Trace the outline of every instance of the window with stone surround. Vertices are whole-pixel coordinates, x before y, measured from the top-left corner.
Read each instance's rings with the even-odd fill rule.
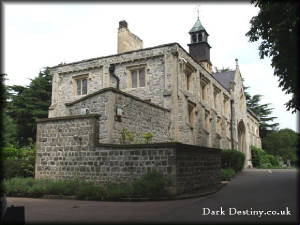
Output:
[[[208,133],[209,132],[210,124],[210,112],[209,111],[205,111],[205,129]]]
[[[130,71],[130,75],[129,84],[130,88],[136,88],[145,87],[146,85],[146,80],[145,67],[143,67],[141,68],[131,69]]]
[[[217,117],[216,130],[217,133],[220,134],[221,134],[221,118],[219,117]]]
[[[229,97],[224,94],[223,97],[223,112],[226,117],[227,115],[229,110],[228,109],[229,101]]]
[[[220,89],[215,86],[213,88],[214,92],[213,90],[214,102],[214,107],[216,110],[219,106],[219,103]]]
[[[195,104],[191,102],[188,102],[188,110],[189,122],[192,127],[194,127],[195,119],[194,120],[195,116]]]
[[[88,76],[87,74],[85,75],[81,75],[73,77],[74,91],[75,95],[79,95],[78,96],[82,95],[86,95],[88,91]]]
[[[228,120],[227,122],[227,137],[230,138],[231,136],[231,124]]]
[[[203,101],[207,101],[208,97],[207,98],[208,86],[209,80],[202,75],[201,73],[200,75],[201,79],[200,83],[201,89],[201,98]]]
[[[184,72],[185,74],[185,82],[186,90],[190,92],[193,92],[193,73],[191,69],[187,68],[186,68]]]

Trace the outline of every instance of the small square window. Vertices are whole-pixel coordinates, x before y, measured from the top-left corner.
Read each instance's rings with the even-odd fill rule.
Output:
[[[87,79],[86,77],[81,79],[77,79],[75,80],[76,86],[76,94],[79,95],[86,95],[87,93],[88,86],[87,85]]]
[[[131,73],[131,88],[145,87],[146,86],[146,82],[145,69],[143,68],[144,69],[132,70]]]

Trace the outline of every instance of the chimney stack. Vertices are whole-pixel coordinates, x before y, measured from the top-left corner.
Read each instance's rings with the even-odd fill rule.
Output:
[[[119,54],[124,52],[137,50],[143,48],[143,41],[137,36],[129,31],[128,27],[128,23],[124,20],[123,20],[119,22],[118,35],[118,45],[117,47],[118,51],[117,53]]]

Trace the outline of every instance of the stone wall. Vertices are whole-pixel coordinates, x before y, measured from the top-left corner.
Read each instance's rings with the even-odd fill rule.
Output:
[[[36,141],[37,147],[35,173],[35,178],[41,178],[50,177],[57,178],[61,177],[70,172],[74,173],[76,169],[74,168],[79,168],[79,163],[87,153],[94,150],[98,141],[99,121],[98,123],[99,115],[87,115],[83,116],[74,116],[45,119],[41,119],[37,121],[37,137]]]
[[[216,188],[220,181],[220,154],[217,150],[176,143],[165,143],[129,145],[98,144],[97,135],[99,115],[88,115],[84,116],[75,116],[38,120],[36,164],[35,178],[46,178],[59,180],[70,179],[77,179],[94,182],[98,184],[104,184],[110,182],[118,182],[131,181],[135,178],[138,178],[150,171],[155,170],[160,172],[166,177],[167,183],[167,187],[178,193],[185,192],[199,188]]]
[[[190,191],[215,187],[219,185],[221,181],[220,171],[221,169],[221,161],[220,150],[216,149],[201,147],[190,145],[178,145],[176,152],[176,165],[177,171],[176,173],[177,191],[182,192]]]
[[[126,128],[129,132],[137,134],[134,141],[138,142],[143,141],[143,138],[137,136],[138,135],[140,136],[145,133],[151,133],[153,136],[152,142],[163,142],[168,141],[169,134],[168,130],[170,122],[169,110],[163,108],[159,106],[142,100],[129,94],[113,88],[106,88],[83,99],[67,104],[70,115],[79,115],[82,108],[88,108],[90,114],[100,114],[99,123],[100,130],[99,133],[99,143],[120,143],[121,132],[123,128]],[[123,115],[118,118],[116,116],[116,109],[120,107],[123,111]]]

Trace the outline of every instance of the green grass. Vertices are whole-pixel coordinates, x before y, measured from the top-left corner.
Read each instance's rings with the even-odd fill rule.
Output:
[[[97,185],[90,182],[85,182],[74,180],[61,180],[39,179],[35,179],[31,177],[27,178],[17,178],[19,177],[4,180],[3,185],[5,191],[8,197],[9,196],[40,197],[44,195],[75,195],[77,199],[104,200],[118,200],[122,198],[149,197],[151,198],[156,197],[167,196],[168,194],[165,188],[165,178],[157,172],[150,172],[138,179],[137,179],[130,183],[110,183],[103,186]]]

